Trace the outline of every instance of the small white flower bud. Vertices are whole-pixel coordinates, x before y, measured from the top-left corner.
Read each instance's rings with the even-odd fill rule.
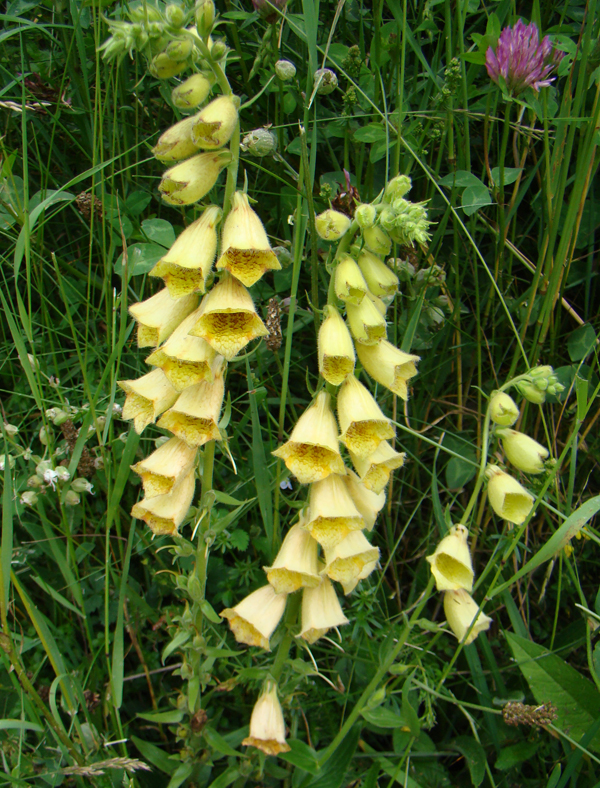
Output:
[[[64,502],[66,506],[72,507],[77,506],[80,502],[80,497],[77,493],[72,490],[68,490],[65,495]]]
[[[20,497],[20,503],[27,506],[34,506],[38,500],[38,496],[36,492],[32,490],[28,491],[24,491]]]
[[[69,481],[71,475],[68,469],[64,466],[58,466],[55,470],[56,477],[59,482],[63,483]]]
[[[17,435],[19,431],[18,427],[15,426],[4,422],[4,430],[9,437],[13,437]]]
[[[84,492],[93,494],[93,485],[85,478],[81,477],[74,479],[71,485],[71,489],[78,493],[82,493]]]
[[[35,488],[39,488],[43,486],[43,478],[42,478],[36,474],[30,477],[27,481],[27,487],[35,489]]]
[[[6,467],[6,454],[2,453],[0,456],[0,471],[4,471]],[[15,464],[15,457],[11,455],[8,455],[8,465],[9,469],[14,468]]]
[[[278,60],[275,65],[275,72],[278,78],[282,81],[287,81],[293,78],[296,74],[296,68],[294,64],[287,60]]]
[[[50,435],[51,437],[51,432],[44,426],[39,430],[38,436],[40,441],[44,446],[48,446]]]

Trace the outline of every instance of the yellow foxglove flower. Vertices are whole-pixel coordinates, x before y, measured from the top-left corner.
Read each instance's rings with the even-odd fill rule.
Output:
[[[287,594],[277,594],[269,583],[249,595],[233,608],[223,610],[219,615],[227,619],[231,630],[237,642],[253,646],[258,646],[270,652],[269,639],[276,628],[283,614],[287,598]]]
[[[391,239],[383,229],[377,225],[374,225],[363,230],[363,238],[368,249],[375,254],[388,255],[391,249]]]
[[[377,297],[392,296],[397,292],[399,281],[397,276],[381,259],[367,249],[363,249],[358,258],[357,262],[371,293]]]
[[[169,493],[144,499],[133,506],[131,516],[145,521],[155,535],[176,535],[179,527],[189,510],[193,499],[195,488],[195,482],[194,469],[192,468]]]
[[[277,694],[277,684],[272,681],[267,681],[264,689],[255,705],[251,716],[249,736],[243,740],[242,744],[246,746],[252,746],[262,751],[268,755],[277,755],[283,752],[288,752],[290,748],[285,739],[285,724],[281,707]]]
[[[188,387],[205,380],[213,380],[212,366],[216,356],[216,351],[204,340],[199,337],[189,335],[189,331],[193,328],[197,321],[199,314],[199,310],[194,310],[175,330],[164,344],[147,357],[146,363],[160,367],[176,390],[181,392]]]
[[[303,527],[319,542],[324,549],[331,547],[345,539],[351,532],[365,528],[365,523],[353,501],[344,482],[344,478],[336,474],[332,474],[325,479],[311,485],[309,499],[309,507],[305,522]]]
[[[220,96],[212,101],[195,116],[191,134],[193,142],[200,148],[213,150],[223,147],[231,137],[238,121],[238,101],[232,96]]]
[[[356,351],[360,361],[371,378],[380,383],[404,400],[408,398],[407,381],[418,373],[414,364],[419,360],[418,356],[407,354],[397,348],[385,339],[375,345],[357,344]]]
[[[366,458],[361,458],[350,451],[350,457],[356,471],[367,488],[379,494],[386,486],[393,470],[403,466],[406,455],[395,451],[387,441],[382,441],[373,454]]]
[[[341,300],[347,303],[351,303],[357,305],[361,303],[368,290],[367,284],[357,264],[350,255],[343,254],[335,269],[334,278],[334,284],[336,296]]]
[[[468,645],[476,639],[479,633],[489,629],[492,619],[480,611],[479,607],[466,590],[462,589],[452,591],[446,591],[444,595],[444,611],[450,628],[459,641],[463,641],[467,632],[476,617],[475,623],[468,636],[464,641],[464,645]]]
[[[519,482],[496,466],[490,465],[486,470],[486,475],[489,479],[487,491],[490,504],[497,515],[509,522],[519,525],[523,523],[531,511],[535,499]]]
[[[519,470],[531,474],[538,474],[544,471],[544,461],[548,458],[549,454],[548,450],[542,445],[527,435],[512,429],[505,428],[496,431],[498,435],[502,438],[502,447],[509,462]]]
[[[198,299],[196,295],[189,295],[176,299],[171,297],[167,287],[145,301],[134,304],[129,307],[129,312],[138,324],[137,335],[138,347],[156,347],[164,341],[173,331],[198,305]]]
[[[248,288],[260,279],[267,270],[280,270],[281,266],[275,254],[272,250],[261,220],[251,207],[246,194],[238,190],[233,196],[232,208],[225,221],[222,233],[222,245],[223,252],[217,263],[217,270],[227,270]]]
[[[327,633],[329,629],[350,623],[343,612],[333,585],[326,576],[320,579],[320,584],[315,587],[304,589],[302,597],[301,619],[302,627],[299,636],[311,645]]]
[[[162,134],[157,143],[152,150],[153,155],[159,160],[163,162],[169,162],[180,161],[187,158],[198,151],[198,146],[193,143],[191,136],[191,132],[194,118],[190,117],[182,120],[175,124]]]
[[[243,284],[226,273],[204,298],[201,304],[197,323],[190,332],[192,336],[198,336],[205,340],[219,353],[229,361],[252,340],[259,337],[268,335],[268,330],[258,315],[251,296]]]
[[[207,279],[215,259],[217,248],[217,235],[216,226],[222,217],[222,210],[217,206],[207,206],[201,217],[188,226],[178,237],[167,253],[149,272],[150,276],[163,278],[172,298],[178,298],[196,292],[204,293]]]
[[[520,413],[519,408],[512,398],[506,393],[500,391],[496,391],[492,393],[490,400],[490,416],[493,423],[503,427],[510,427],[518,420]]]
[[[468,544],[468,530],[463,524],[451,527],[449,532],[440,542],[432,555],[425,557],[431,566],[431,570],[436,582],[437,591],[444,591],[462,589],[472,592],[474,575]]]
[[[341,431],[340,440],[354,455],[364,458],[371,456],[382,441],[394,437],[395,430],[390,420],[385,416],[368,390],[352,375],[347,377],[339,389],[337,402],[338,416]]]
[[[362,569],[357,575],[346,582],[341,583],[345,595],[349,595],[356,587],[360,581],[370,576],[370,575],[377,567],[379,562],[378,558],[365,564]]]
[[[179,109],[186,111],[195,108],[205,101],[209,94],[215,78],[202,73],[198,73],[191,76],[172,90],[171,96],[173,104]]]
[[[183,440],[191,447],[198,447],[211,440],[221,440],[221,436],[218,426],[219,417],[224,395],[224,383],[223,376],[220,366],[221,359],[217,358],[213,370],[214,380],[201,382],[187,388],[180,394],[176,402],[158,421],[158,426],[167,429],[179,438]]]
[[[317,555],[318,549],[318,544],[307,531],[298,524],[292,527],[286,536],[272,566],[263,568],[267,575],[267,579],[277,593],[292,593],[303,587],[314,587],[320,584]]]
[[[354,371],[355,361],[354,345],[347,327],[345,323],[334,306],[326,305],[323,310],[325,318],[319,330],[318,341],[319,372],[328,383],[337,386],[341,384],[346,377]]]
[[[176,400],[179,395],[159,368],[135,380],[118,381],[118,385],[127,395],[123,407],[122,418],[126,420],[133,420],[135,430],[139,435],[149,423],[154,423],[158,416],[170,407]]]
[[[206,195],[214,186],[222,169],[231,162],[231,153],[226,150],[198,154],[168,169],[163,175],[158,188],[164,202],[173,205],[188,205],[196,202]]]
[[[188,474],[194,468],[197,450],[188,446],[185,442],[173,436],[146,458],[130,467],[133,471],[141,477],[145,496],[147,499],[170,493],[181,479]]]
[[[385,504],[386,496],[384,492],[376,493],[366,487],[365,485],[355,473],[349,470],[344,478],[346,485],[356,507],[365,521],[366,528],[369,532],[373,529],[378,515]]]
[[[386,337],[386,322],[385,317],[374,301],[373,297],[368,294],[358,306],[351,303],[347,303],[347,318],[351,333],[355,340],[361,344],[372,345],[376,344]]]
[[[333,242],[338,240],[347,232],[351,225],[351,219],[345,214],[332,209],[328,209],[316,217],[315,222],[316,231],[323,240]]]
[[[295,426],[287,442],[272,453],[284,461],[288,470],[295,475],[300,483],[307,484],[322,480],[334,473],[345,474],[345,469],[339,448],[335,417],[331,409],[329,393],[321,391],[315,401],[302,415]]]
[[[331,548],[325,548],[325,554],[326,564],[324,572],[329,578],[348,586],[363,573],[366,567],[370,566],[374,567],[379,557],[379,549],[370,543],[362,531],[353,531],[343,540]]]

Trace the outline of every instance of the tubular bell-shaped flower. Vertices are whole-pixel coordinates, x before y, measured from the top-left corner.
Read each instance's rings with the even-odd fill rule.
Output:
[[[533,497],[519,482],[496,466],[492,465],[486,469],[486,475],[489,479],[487,492],[489,501],[496,514],[509,522],[519,525],[523,523],[531,511],[534,501]]]
[[[373,454],[365,458],[360,457],[350,451],[350,457],[356,471],[367,488],[376,493],[380,493],[388,483],[391,473],[395,469],[403,466],[406,455],[395,451],[387,441],[382,441]]]
[[[275,254],[272,250],[261,220],[251,207],[245,193],[238,191],[232,197],[232,208],[225,221],[222,233],[222,253],[216,265],[218,270],[227,270],[248,288],[260,279],[267,270],[280,270],[281,266]]]
[[[285,724],[281,707],[277,694],[277,683],[268,680],[259,698],[255,705],[251,716],[249,736],[243,740],[242,744],[246,746],[252,746],[269,755],[274,755],[291,750],[285,739]]]
[[[250,594],[234,607],[223,610],[219,615],[227,619],[231,630],[237,642],[253,646],[258,646],[270,652],[269,639],[276,628],[284,612],[288,594],[277,594],[269,583]]]
[[[414,364],[419,360],[419,356],[407,354],[397,348],[385,339],[375,345],[367,345],[357,342],[356,349],[358,357],[369,376],[405,400],[408,398],[407,381],[418,373]]]
[[[386,321],[384,316],[371,295],[367,293],[366,297],[362,299],[361,303],[357,305],[350,303],[346,304],[348,323],[353,337],[359,343],[368,345],[372,345],[376,344],[386,337]]]
[[[158,188],[164,202],[173,205],[189,205],[196,202],[206,195],[215,184],[222,169],[231,162],[231,153],[226,150],[197,154],[167,170],[163,175]]]
[[[263,568],[267,575],[268,581],[273,587],[277,593],[292,593],[303,587],[314,587],[320,584],[320,577],[318,571],[318,544],[308,532],[301,527],[302,517],[300,523],[293,526],[287,534],[275,559],[272,566]]]
[[[191,131],[191,138],[196,147],[211,150],[221,148],[228,142],[232,135],[238,120],[237,100],[232,96],[220,96],[212,101],[194,116]]]
[[[318,341],[319,372],[328,383],[336,386],[340,385],[347,376],[353,372],[355,365],[355,355],[354,346],[349,330],[335,307],[331,305],[326,305],[323,310],[325,318],[319,330]]]
[[[176,402],[158,421],[158,426],[168,430],[192,447],[198,447],[211,440],[221,440],[221,436],[218,426],[219,417],[224,395],[224,385],[222,365],[223,359],[218,357],[213,366],[214,379],[210,381],[205,380],[187,388],[180,394]]]
[[[444,591],[462,589],[472,591],[474,575],[468,544],[468,529],[462,525],[452,526],[449,532],[440,542],[432,555],[425,557],[431,566],[431,570],[436,582],[437,591]]]
[[[301,620],[302,627],[299,636],[311,645],[327,633],[329,629],[350,623],[343,612],[333,585],[327,577],[322,577],[318,586],[304,589],[302,597]]]
[[[332,547],[344,539],[349,533],[365,528],[365,522],[353,501],[342,476],[333,473],[325,479],[311,485],[309,497],[309,507],[303,527],[325,548]]]
[[[251,296],[243,284],[226,272],[221,279],[203,299],[200,307],[198,320],[189,333],[193,336],[198,336],[205,340],[219,353],[229,361],[252,340],[259,337],[268,335],[268,331],[258,314]]]
[[[195,310],[175,330],[164,344],[147,357],[146,363],[160,367],[176,390],[181,392],[188,387],[205,380],[213,380],[212,365],[216,356],[216,351],[204,340],[199,337],[192,336],[188,333],[197,321],[199,310]]]
[[[206,280],[211,270],[217,252],[217,235],[216,226],[222,217],[222,209],[213,205],[207,207],[199,218],[186,228],[178,237],[167,253],[149,272],[150,276],[162,278],[172,297],[177,298],[196,292],[204,293]]]
[[[177,535],[179,526],[185,517],[191,505],[195,489],[195,480],[194,471],[192,467],[189,471],[169,493],[146,498],[134,505],[131,511],[132,517],[144,520],[155,535]]]
[[[336,421],[330,405],[330,396],[327,392],[321,391],[315,401],[302,415],[295,426],[288,441],[272,453],[284,461],[288,469],[303,485],[323,480],[332,473],[345,474],[345,469],[339,448]]]
[[[384,492],[376,493],[366,487],[365,485],[353,471],[348,470],[344,480],[354,503],[363,518],[365,522],[366,530],[371,531],[375,524],[378,515],[385,504],[386,496]]]
[[[368,390],[352,375],[347,377],[339,389],[337,402],[338,416],[341,432],[339,439],[355,455],[364,458],[372,455],[382,441],[394,437],[395,431],[391,421],[385,416]]]
[[[367,284],[355,260],[349,255],[343,254],[335,269],[334,278],[334,283],[336,296],[342,301],[357,305],[361,303],[368,290]]]
[[[171,97],[173,103],[177,108],[185,111],[193,109],[205,101],[209,94],[215,78],[201,73],[196,73],[191,76],[172,90]]]
[[[511,429],[506,428],[495,431],[502,438],[502,447],[509,462],[519,470],[531,474],[538,474],[544,472],[544,461],[549,455],[548,450],[532,438],[525,434]]]
[[[142,302],[134,304],[129,307],[129,312],[138,324],[137,335],[138,347],[156,347],[169,337],[173,331],[198,305],[198,297],[192,294],[177,298],[172,298],[167,288],[166,288]]]
[[[362,531],[353,531],[343,540],[334,546],[325,550],[326,565],[324,572],[330,578],[341,583],[346,587],[354,588],[353,581],[365,577],[364,572],[366,568],[374,569],[379,558],[379,549],[370,543]]]
[[[191,448],[183,441],[173,436],[146,458],[130,467],[133,471],[141,477],[145,495],[147,499],[170,493],[183,477],[187,475],[194,466],[197,452],[196,448]]]
[[[467,591],[460,589],[450,591],[445,591],[444,596],[444,611],[450,628],[459,641],[462,641],[477,615],[477,619],[463,645],[468,645],[474,641],[480,632],[488,630],[492,619],[480,611],[479,607]]]
[[[135,380],[118,381],[118,385],[127,395],[123,407],[122,418],[126,420],[133,420],[136,432],[140,434],[148,424],[153,423],[159,415],[169,408],[177,399],[178,393],[159,368]]]
[[[163,133],[152,150],[153,155],[159,160],[163,162],[169,162],[180,161],[187,158],[197,152],[199,146],[192,141],[191,134],[194,118],[187,117],[172,126]]]
[[[397,276],[381,259],[367,249],[363,249],[359,255],[357,262],[371,293],[379,297],[388,296],[392,296],[397,292],[399,281]]]

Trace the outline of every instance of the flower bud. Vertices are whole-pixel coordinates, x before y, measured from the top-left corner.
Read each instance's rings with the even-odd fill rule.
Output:
[[[284,612],[288,594],[277,594],[269,583],[250,594],[233,608],[223,610],[219,615],[227,619],[231,630],[237,642],[253,646],[258,646],[270,652],[269,638],[276,628]]]
[[[3,424],[4,430],[7,436],[9,437],[13,437],[17,435],[19,431],[18,427],[14,426],[5,422]]]
[[[294,78],[296,74],[296,69],[295,65],[291,62],[287,60],[278,60],[275,64],[275,72],[278,78],[282,81],[288,81]]]
[[[174,166],[164,173],[158,188],[164,202],[174,205],[188,205],[198,201],[208,193],[215,184],[222,169],[231,162],[231,154],[227,149],[214,152],[207,152],[196,155]]]
[[[372,227],[374,225],[377,218],[377,211],[375,206],[370,204],[361,204],[355,209],[354,217],[357,223],[362,230]]]
[[[354,375],[349,375],[340,387],[337,400],[338,416],[341,432],[339,439],[345,446],[357,456],[364,458],[372,455],[382,441],[395,437],[395,430],[391,422],[383,413],[375,400],[368,390],[360,383]]]
[[[282,269],[279,261],[272,250],[266,233],[259,217],[249,204],[247,194],[237,190],[232,197],[232,208],[227,217],[223,227],[221,248],[223,252],[216,265],[218,270],[226,270],[247,287],[253,286],[267,271]]]
[[[402,398],[406,400],[408,396],[407,381],[418,373],[414,364],[419,360],[418,356],[407,354],[385,340],[381,340],[378,344],[372,345],[357,343],[356,350],[358,357],[369,376]]]
[[[93,486],[86,478],[81,477],[74,479],[70,486],[70,489],[78,493],[93,493]]]
[[[153,155],[159,160],[165,162],[179,161],[187,158],[198,151],[198,146],[192,141],[191,134],[192,128],[194,121],[194,117],[188,117],[180,121],[163,133],[152,150]]]
[[[152,76],[159,79],[167,79],[177,75],[187,68],[187,64],[185,60],[177,61],[171,59],[166,52],[161,52],[153,58],[149,66],[149,70]]]
[[[334,285],[337,298],[347,303],[351,303],[357,305],[361,303],[368,290],[367,284],[357,264],[350,255],[343,254],[340,259],[336,267],[334,275]]]
[[[191,336],[199,336],[207,342],[229,361],[251,341],[256,338],[268,335],[268,330],[258,315],[251,296],[243,284],[229,274],[225,274],[204,298],[200,306],[199,317],[195,325],[190,331]]]
[[[6,467],[6,458],[8,455],[8,468],[12,470],[15,466],[16,460],[14,456],[9,454],[1,453],[0,456],[0,471],[5,471]]]
[[[242,151],[256,157],[262,157],[274,154],[277,149],[277,138],[272,132],[265,128],[260,128],[246,134],[243,138],[241,144]]]
[[[198,73],[191,76],[179,85],[173,89],[171,96],[173,104],[179,109],[184,111],[193,109],[205,101],[209,94],[214,80],[212,74],[209,76],[202,73]]]
[[[366,297],[357,305],[348,302],[346,306],[348,325],[356,342],[368,345],[375,345],[386,337],[385,306],[368,291]],[[380,307],[383,306],[383,315]]]
[[[292,593],[303,587],[313,588],[319,585],[321,581],[318,571],[318,542],[298,524],[291,528],[284,540],[272,566],[263,568],[267,575],[268,581],[277,593]]]
[[[191,132],[192,141],[199,148],[211,150],[221,148],[229,141],[238,122],[238,110],[239,102],[236,97],[225,95],[213,100],[194,117]]]
[[[495,391],[491,393],[489,409],[490,409],[490,418],[494,424],[504,427],[510,427],[516,422],[520,414],[519,408],[511,397],[507,394],[501,391]]]
[[[480,611],[479,607],[466,590],[462,589],[445,591],[444,598],[444,611],[450,628],[459,641],[463,640],[471,627],[470,633],[464,641],[464,645],[468,645],[474,641],[479,633],[489,629],[492,619]],[[476,622],[471,629],[474,620]]]
[[[388,255],[391,249],[391,240],[381,227],[374,225],[363,230],[362,235],[368,249],[375,254]]]
[[[333,92],[338,86],[338,80],[336,74],[331,69],[322,68],[314,72],[314,85],[316,89],[316,93],[319,95],[327,95]]]
[[[153,423],[159,415],[173,405],[179,395],[169,382],[162,370],[157,369],[136,380],[117,381],[120,388],[124,390],[127,396],[123,408],[122,418],[126,420],[133,419],[136,432],[140,434],[148,424]]]
[[[167,46],[165,52],[169,59],[176,63],[185,62],[192,53],[193,45],[192,39],[187,38],[186,38],[172,40]]]
[[[32,507],[37,503],[38,499],[38,495],[35,491],[32,490],[28,491],[24,491],[21,495],[19,499],[21,504]]]
[[[358,258],[357,262],[371,293],[377,297],[393,296],[397,292],[399,280],[392,270],[377,256],[363,248]]]
[[[355,354],[352,339],[345,323],[334,306],[328,305],[322,310],[325,318],[319,330],[318,341],[319,372],[328,383],[337,386],[341,384],[347,376],[354,371],[355,363]]]
[[[438,544],[433,554],[426,557],[431,566],[431,570],[435,579],[437,591],[443,591],[461,589],[472,591],[474,575],[468,544],[468,532],[466,527],[461,525],[451,527],[449,532]]]
[[[324,576],[316,587],[305,588],[302,597],[301,619],[302,627],[299,636],[311,645],[326,634],[330,629],[350,623],[343,612],[333,585],[328,578]]]
[[[171,297],[169,290],[165,288],[146,300],[130,306],[128,311],[136,321],[138,325],[137,337],[138,347],[156,347],[161,344],[188,315],[197,308],[198,298],[194,293],[176,299]]]
[[[60,465],[55,468],[55,476],[57,480],[61,483],[68,482],[71,477],[69,470],[64,466]]]
[[[388,261],[397,274],[401,282],[409,282],[416,276],[416,270],[413,264],[407,260],[403,260],[400,258],[396,258]]]
[[[387,441],[382,441],[373,454],[366,458],[362,458],[350,452],[350,457],[354,467],[366,488],[376,493],[380,493],[384,489],[388,482],[392,471],[404,465],[406,455],[395,451]]]
[[[549,455],[548,450],[542,445],[525,434],[511,429],[507,428],[495,431],[502,438],[502,447],[507,458],[512,465],[522,472],[533,474],[538,474],[544,472],[544,461]]]
[[[44,483],[43,478],[37,474],[28,478],[27,483],[27,487],[35,489],[41,488]]]
[[[149,498],[145,498],[134,505],[131,511],[131,516],[138,519],[142,519],[155,535],[177,535],[179,527],[187,515],[193,499],[195,490],[195,478],[193,468],[169,493]]]
[[[521,395],[531,403],[540,405],[544,403],[546,396],[545,391],[541,390],[531,382],[527,380],[522,380],[517,382],[515,386]]]
[[[268,755],[277,755],[283,752],[288,752],[290,748],[285,739],[285,724],[281,707],[277,695],[277,684],[272,681],[267,681],[261,694],[255,705],[251,716],[249,736],[243,740],[242,745],[255,747]]]
[[[227,47],[226,43],[222,40],[216,40],[210,49],[211,58],[216,62],[220,61],[224,57],[227,52]]]
[[[303,527],[326,549],[333,547],[348,536],[351,532],[363,529],[366,525],[353,501],[341,475],[332,474],[323,480],[312,484],[310,489],[309,500],[309,507]]]
[[[345,214],[333,209],[327,209],[316,217],[315,222],[316,231],[321,239],[331,242],[334,242],[340,239],[348,230],[352,223],[350,218]]]
[[[395,212],[392,208],[386,207],[388,208],[383,208],[379,214],[379,223],[384,230],[389,233],[393,231],[395,227],[397,217]]]
[[[195,17],[195,21],[198,34],[204,39],[208,37],[212,30],[215,20],[215,6],[213,0],[196,0]]]
[[[165,7],[165,17],[168,24],[175,28],[181,28],[185,22],[185,12],[181,6],[175,3],[171,3]]]
[[[286,466],[303,485],[323,480],[331,474],[344,474],[345,468],[339,449],[336,420],[330,406],[330,395],[325,391],[321,391],[312,405],[307,408],[298,421],[286,443],[272,453],[284,461]]]
[[[72,507],[77,506],[80,502],[80,497],[77,493],[72,490],[68,490],[65,494],[64,498],[64,502],[65,506]]]
[[[386,186],[384,199],[389,202],[393,202],[398,199],[403,197],[409,192],[412,187],[412,182],[410,177],[402,174],[396,176],[391,180],[390,180]]]
[[[40,442],[43,446],[47,446],[51,437],[53,433],[44,426],[42,426],[39,431],[38,436]]]
[[[488,478],[488,497],[490,504],[497,515],[506,520],[517,525],[521,525],[530,513],[535,499],[519,482],[496,466],[491,465],[485,470]]]

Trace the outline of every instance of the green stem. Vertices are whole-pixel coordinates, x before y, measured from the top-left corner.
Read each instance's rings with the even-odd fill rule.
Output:
[[[297,622],[299,608],[302,597],[300,593],[295,593],[288,598],[285,620],[286,631],[279,645],[273,665],[270,673],[274,680],[279,682],[283,669],[288,658],[291,645],[293,641],[293,628]]]

